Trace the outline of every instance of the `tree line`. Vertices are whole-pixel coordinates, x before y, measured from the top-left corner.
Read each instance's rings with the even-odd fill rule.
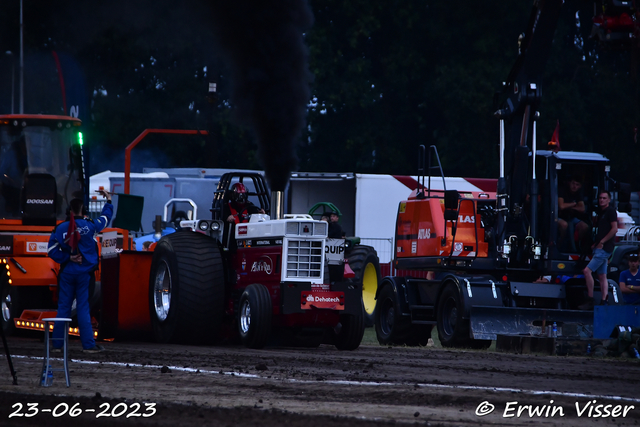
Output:
[[[496,177],[498,166],[498,121],[492,116],[496,108],[494,99],[517,57],[517,38],[526,25],[531,7],[531,0],[501,1],[309,0],[314,22],[304,35],[311,77],[307,124],[296,145],[297,170],[308,171],[416,174],[418,145],[437,145],[446,175],[457,176]],[[233,77],[221,56],[211,14],[213,1],[172,2],[168,0],[128,2],[86,0],[82,2],[53,1],[35,5],[24,1],[25,105],[27,112],[60,113],[59,87],[49,52],[62,52],[76,59],[84,73],[90,116],[85,121],[86,138],[92,150],[92,173],[106,169],[123,170],[123,149],[145,128],[207,129],[210,136],[186,138],[155,136],[134,152],[134,166],[187,167],[262,168],[254,135],[248,125],[236,121],[231,90]],[[637,129],[640,120],[638,88],[637,49],[611,49],[590,39],[593,2],[581,0],[566,0],[556,33],[544,83],[537,146],[544,149],[559,120],[562,150],[597,151],[612,159],[612,176],[639,188]],[[0,110],[10,112],[11,72],[19,47],[19,1],[7,1],[0,22],[2,52],[11,51],[15,56],[4,54],[0,68]],[[217,82],[216,98],[208,96],[209,82]],[[249,0],[242,7],[256,5]]]

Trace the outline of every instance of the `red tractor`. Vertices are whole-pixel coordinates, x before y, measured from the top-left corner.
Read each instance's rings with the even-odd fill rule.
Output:
[[[310,215],[282,215],[282,194],[275,192],[270,197],[264,178],[261,174],[233,172],[222,176],[214,195],[211,220],[197,219],[180,223],[182,230],[164,237],[155,245],[149,280],[149,307],[153,332],[157,341],[202,342],[210,343],[237,333],[247,348],[262,348],[268,343],[273,331],[287,331],[310,347],[332,342],[338,349],[353,350],[359,346],[364,332],[364,317],[361,299],[361,283],[347,281],[330,283],[326,269],[325,248],[328,227],[326,222],[314,220]],[[226,221],[232,185],[242,183],[256,211],[270,212],[271,216],[255,212],[247,222],[233,223]]]

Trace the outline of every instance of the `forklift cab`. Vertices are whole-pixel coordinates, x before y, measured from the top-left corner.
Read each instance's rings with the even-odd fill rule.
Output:
[[[594,227],[598,212],[598,192],[605,190],[613,190],[613,181],[609,177],[609,160],[598,153],[538,151],[537,173],[542,200],[541,207],[541,227],[542,241],[548,242],[550,256],[557,259],[564,256],[560,254],[575,254],[590,250]],[[576,197],[576,202],[584,203],[584,213],[573,210],[560,211],[559,198]],[[584,222],[588,228],[578,239],[573,239],[577,227],[584,228],[579,222]],[[566,230],[563,241],[558,237],[562,234],[559,224],[566,223]],[[575,191],[577,181],[579,189]]]

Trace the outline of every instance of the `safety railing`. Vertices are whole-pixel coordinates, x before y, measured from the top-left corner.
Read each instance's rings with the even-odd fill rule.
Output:
[[[373,247],[376,250],[380,263],[389,263],[393,258],[393,238],[360,238],[360,244]]]

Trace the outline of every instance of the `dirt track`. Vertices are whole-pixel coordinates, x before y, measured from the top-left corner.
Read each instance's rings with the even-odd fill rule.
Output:
[[[0,361],[0,425],[169,425],[264,426],[291,425],[318,426],[385,425],[399,422],[426,425],[640,425],[640,363],[634,360],[508,354],[484,351],[452,351],[436,348],[391,348],[367,345],[353,352],[341,352],[324,345],[317,349],[283,348],[249,350],[239,346],[200,347],[133,342],[105,343],[108,351],[97,356],[80,353],[78,341],[72,342],[71,387],[66,388],[62,372],[56,372],[53,387],[38,387],[43,344],[36,339],[11,338],[9,346],[18,375],[19,385],[13,386],[4,355]],[[615,417],[595,417],[598,408],[589,409],[599,404],[615,406],[599,409],[610,412],[620,405]],[[484,417],[475,414],[493,405],[495,410]],[[70,410],[73,406],[80,416],[72,417]],[[590,403],[579,418],[576,403],[581,410]],[[41,409],[55,409],[55,415]],[[16,415],[34,413],[38,414],[30,417]],[[29,409],[27,403],[38,403]]]

